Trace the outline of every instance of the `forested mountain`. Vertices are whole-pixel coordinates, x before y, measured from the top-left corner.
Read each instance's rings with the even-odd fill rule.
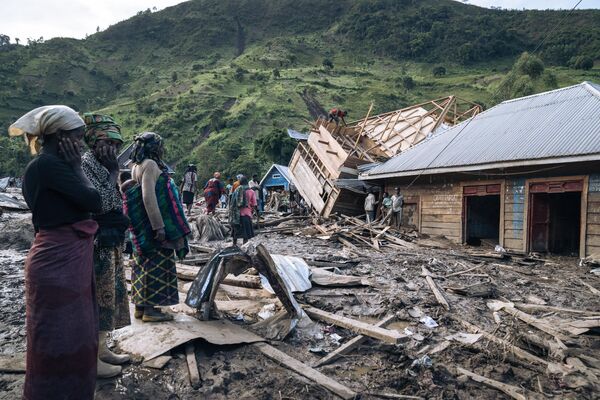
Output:
[[[585,80],[600,81],[600,71],[591,67],[600,54],[600,11],[506,11],[486,9],[446,0],[193,0],[155,13],[148,10],[85,39],[55,39],[16,45],[0,39],[0,130],[0,174],[19,174],[28,158],[20,139],[11,141],[5,135],[7,126],[28,109],[45,104],[67,104],[81,111],[100,111],[112,114],[123,126],[127,139],[142,131],[153,130],[168,138],[168,160],[180,169],[189,161],[196,161],[204,178],[217,168],[227,173],[264,171],[272,161],[286,163],[294,143],[286,137],[285,128],[306,129],[307,123],[326,108],[338,105],[349,110],[351,117],[360,118],[374,102],[374,112],[384,112],[410,104],[452,94],[489,106],[511,95],[528,94]],[[520,67],[510,68],[523,51],[533,52],[547,34],[554,29],[536,53],[546,66],[534,74]]]

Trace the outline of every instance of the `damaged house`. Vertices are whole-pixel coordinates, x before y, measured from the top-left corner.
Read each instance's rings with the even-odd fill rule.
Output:
[[[399,186],[405,198],[404,224],[413,226],[424,234],[445,236],[454,242],[471,244],[498,243],[508,250],[520,252],[545,252],[583,257],[600,251],[600,85],[584,82],[573,86],[503,102],[475,116],[470,120],[428,138],[417,145],[362,174],[360,179],[383,186],[389,191]]]
[[[366,187],[364,183],[357,180],[360,171],[365,165],[384,161],[414,146],[428,137],[472,117],[481,111],[480,106],[460,99],[454,96],[450,96],[431,101],[380,115],[371,116],[369,111],[365,118],[345,126],[335,124],[319,118],[313,125],[306,141],[300,141],[289,164],[290,176],[293,183],[307,203],[319,214],[326,217],[335,212],[351,215],[362,214]]]

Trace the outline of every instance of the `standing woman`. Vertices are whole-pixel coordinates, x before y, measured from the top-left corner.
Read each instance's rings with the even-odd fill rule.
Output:
[[[221,194],[225,193],[224,187],[220,179],[220,172],[215,172],[213,176],[206,184],[204,188],[204,194],[206,202],[206,214],[214,214],[217,205],[219,201]]]
[[[179,304],[175,258],[176,254],[181,260],[188,252],[187,236],[191,231],[185,216],[178,188],[168,174],[166,166],[162,160],[164,150],[161,136],[152,132],[145,132],[136,137],[131,159],[134,164],[132,169],[133,187],[129,181],[124,186],[125,212],[131,221],[130,230],[134,247],[134,264],[132,270],[132,301],[135,305],[135,318],[141,319],[145,322],[159,322],[173,319],[172,315],[163,313],[158,307]]]
[[[252,221],[253,210],[257,208],[257,202],[255,192],[254,190],[250,189],[247,178],[243,176],[240,180],[240,184],[231,197],[229,211],[229,221],[232,228],[233,244],[236,247],[238,238],[242,238],[244,245],[250,238],[254,237]]]
[[[193,164],[189,164],[184,174],[182,181],[181,187],[183,198],[183,202],[187,207],[188,215],[190,215],[194,200],[194,197],[197,190],[197,167]]]
[[[98,319],[93,268],[93,240],[98,226],[89,213],[100,213],[102,205],[99,193],[84,175],[81,166],[80,148],[84,134],[84,121],[69,107],[57,105],[37,108],[27,113],[9,127],[9,135],[14,136],[24,135],[33,154],[40,153],[27,167],[24,175],[23,192],[26,201],[32,211],[32,218],[36,235],[25,264],[27,349],[24,399],[93,399],[95,390],[98,342]]]
[[[94,245],[94,264],[99,312],[99,332],[98,377],[105,378],[113,377],[121,373],[120,365],[130,360],[129,355],[121,355],[111,352],[107,346],[107,336],[109,332],[130,325],[130,319],[122,251],[129,220],[123,213],[122,198],[117,183],[119,169],[117,154],[123,142],[120,132],[120,126],[109,116],[86,113],[84,119],[86,126],[85,141],[90,150],[82,156],[82,167],[86,176],[98,191],[102,200],[102,212],[93,216],[100,227]]]

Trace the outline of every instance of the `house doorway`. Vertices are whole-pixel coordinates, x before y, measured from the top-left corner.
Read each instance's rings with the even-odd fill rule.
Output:
[[[500,227],[501,201],[500,196],[501,188],[501,184],[492,184],[488,185],[466,186],[463,189],[463,222],[464,242],[470,245],[479,246],[483,244],[494,245],[499,244],[500,234]]]
[[[528,243],[529,251],[578,256],[580,247],[581,211],[581,199],[583,187],[583,181],[562,181],[558,182],[546,182],[534,183],[530,184],[529,205],[529,239]]]

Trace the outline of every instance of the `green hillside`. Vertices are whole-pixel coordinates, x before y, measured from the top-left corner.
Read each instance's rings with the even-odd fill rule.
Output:
[[[228,174],[262,172],[274,161],[286,163],[294,144],[284,133],[287,127],[305,131],[307,122],[335,104],[349,110],[351,119],[363,117],[372,101],[376,114],[453,93],[488,107],[511,95],[527,94],[588,80],[600,82],[600,69],[583,69],[600,54],[600,11],[577,11],[568,16],[562,11],[509,11],[489,10],[446,0],[194,0],[153,13],[148,10],[83,40],[54,39],[41,43],[0,46],[0,128],[4,133],[9,124],[29,109],[44,104],[66,104],[82,111],[100,111],[112,114],[123,126],[127,139],[146,129],[158,132],[168,139],[166,158],[180,171],[187,162],[195,161],[203,178],[218,169]],[[0,137],[0,175],[20,173],[28,158],[21,141]],[[560,26],[537,52],[547,67],[540,75],[509,73],[519,53],[534,50],[550,28]]]

